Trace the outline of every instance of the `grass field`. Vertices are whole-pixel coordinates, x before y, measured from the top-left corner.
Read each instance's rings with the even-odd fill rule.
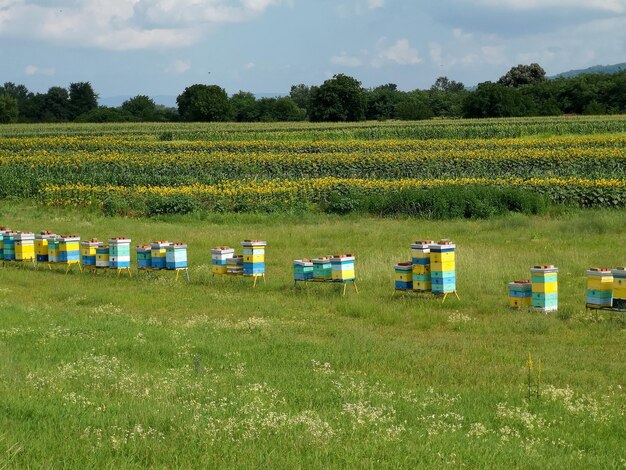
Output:
[[[193,215],[156,219],[106,218],[96,214],[6,201],[0,204],[0,220],[15,229],[79,233],[84,238],[128,235],[136,244],[162,238],[189,242],[192,283],[174,282],[171,276],[144,279],[6,267],[0,273],[0,468],[46,467],[297,468],[626,468],[626,317],[622,314],[584,312],[585,269],[592,265],[613,266],[626,263],[624,211],[553,210],[545,216],[514,215],[483,221],[432,221],[315,215]],[[416,239],[444,237],[457,242],[459,300],[451,299],[444,303],[392,295],[394,263],[410,258],[409,244]],[[268,282],[252,289],[249,282],[234,279],[212,283],[209,273],[210,247],[219,244],[234,245],[246,238],[267,239]],[[334,252],[356,253],[360,295],[349,291],[344,299],[332,286],[312,286],[307,290],[292,289],[291,260]],[[556,315],[516,312],[507,309],[506,282],[528,276],[528,266],[551,262],[559,267],[560,310]],[[526,399],[528,353],[542,368],[539,398]]]

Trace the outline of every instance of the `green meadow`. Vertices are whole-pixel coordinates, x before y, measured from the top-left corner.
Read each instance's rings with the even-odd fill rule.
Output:
[[[162,239],[188,242],[191,283],[170,273],[121,275],[11,266],[0,268],[0,468],[526,468],[625,468],[626,460],[626,313],[585,311],[585,269],[591,266],[614,266],[626,264],[624,211],[552,208],[542,216],[511,215],[485,220],[426,221],[407,218],[372,218],[361,215],[336,216],[316,214],[195,214],[148,219],[105,217],[99,213],[49,208],[17,201],[0,202],[0,223],[19,230],[77,233],[83,238],[131,237],[134,245]],[[450,238],[457,244],[458,295],[442,304],[435,299],[393,295],[393,264],[410,259],[411,241]],[[210,272],[210,248],[216,245],[236,245],[249,237],[267,240],[267,280],[253,289],[248,279],[212,280]],[[529,267],[539,263],[559,266],[560,311],[548,315],[527,311],[512,311],[507,306],[507,282],[529,276]],[[345,298],[333,284],[293,289],[292,259],[337,253],[355,253],[359,294],[348,288]],[[529,400],[528,354],[533,362]]]

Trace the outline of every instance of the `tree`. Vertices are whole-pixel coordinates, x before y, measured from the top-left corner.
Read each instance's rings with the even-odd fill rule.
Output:
[[[51,87],[46,94],[43,101],[44,107],[44,119],[48,121],[67,121],[70,116],[70,104],[68,91],[64,88],[60,87]]]
[[[507,87],[503,85],[490,82],[479,83],[477,90],[472,93],[468,94],[463,103],[463,107],[464,117],[473,118],[502,117],[514,117],[532,115],[533,104],[531,100],[517,89]]]
[[[311,88],[303,84],[299,84],[291,86],[290,93],[290,97],[299,108],[303,109],[308,111],[310,104]]]
[[[463,83],[450,80],[445,76],[442,76],[437,78],[435,82],[431,87],[431,91],[452,92],[452,93],[461,92],[465,91],[465,87]]]
[[[203,121],[207,122],[226,121],[230,118],[230,105],[226,91],[222,88],[216,85],[208,85],[196,84],[186,88],[182,94],[177,97],[177,101],[180,117],[186,121]]]
[[[98,107],[98,96],[93,89],[89,82],[79,82],[75,83],[71,83],[69,89],[70,113],[70,117],[73,119]]]
[[[149,97],[145,95],[138,95],[123,102],[121,106],[121,110],[132,116],[137,120],[142,121],[157,121],[164,120],[157,114],[157,107],[154,101]]]
[[[7,93],[2,93],[0,96],[0,123],[4,124],[9,123],[16,122],[19,114],[19,110],[18,103],[17,99]]]
[[[538,63],[533,63],[529,65],[524,65],[520,64],[512,68],[503,76],[499,79],[497,83],[504,86],[516,88],[525,85],[534,84],[546,80],[545,71]]]
[[[310,107],[309,114],[310,120],[318,122],[323,121],[329,122],[352,121],[359,121],[365,119],[365,94],[360,82],[354,78],[341,74],[337,74],[331,79],[327,80],[318,88],[312,87],[311,92]]]
[[[372,90],[366,92],[366,119],[371,120],[381,120],[392,119],[396,117],[396,112],[397,106],[401,99],[401,93],[397,91],[397,85],[393,84],[387,84],[375,88]]]
[[[403,95],[397,106],[397,115],[399,119],[406,120],[418,120],[429,119],[433,117],[433,112],[429,106],[427,96],[425,92],[418,90],[414,91]]]
[[[230,103],[233,117],[236,122],[255,122],[259,120],[259,111],[256,98],[253,94],[249,92],[239,91],[230,98]]]

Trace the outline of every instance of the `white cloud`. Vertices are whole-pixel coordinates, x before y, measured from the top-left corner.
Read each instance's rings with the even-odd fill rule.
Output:
[[[190,62],[177,59],[165,69],[165,72],[170,74],[179,75],[183,74],[188,71],[191,67]]]
[[[618,13],[622,13],[626,11],[626,0],[479,0],[478,3],[489,6],[519,10],[528,10],[543,9],[552,7],[554,8],[569,9],[573,8],[597,10]]]
[[[120,50],[187,46],[197,42],[213,27],[220,24],[249,21],[271,7],[283,3],[289,3],[290,0],[85,0],[78,1],[52,0],[46,3],[33,3],[28,0],[0,0],[0,35],[3,35],[107,49]]]
[[[331,63],[335,65],[346,67],[358,67],[362,65],[362,60],[357,57],[347,55],[344,51],[339,55],[333,56],[331,59]]]
[[[255,67],[255,63],[251,62],[244,64],[243,67],[244,70],[250,70],[254,68]]]
[[[386,38],[382,38],[378,44],[378,52],[371,62],[372,66],[378,68],[389,63],[401,65],[415,65],[423,61],[419,56],[418,50],[412,47],[407,39],[400,39],[394,44],[390,46],[386,46]]]
[[[33,65],[27,65],[24,70],[25,74],[29,76],[38,75],[40,75],[51,76],[55,74],[55,69],[51,68],[43,68]]]
[[[384,7],[385,3],[385,0],[368,0],[368,8],[371,9],[375,9]]]
[[[430,43],[429,46],[429,53],[431,60],[434,64],[438,65],[442,63],[442,47],[440,44],[436,43]]]

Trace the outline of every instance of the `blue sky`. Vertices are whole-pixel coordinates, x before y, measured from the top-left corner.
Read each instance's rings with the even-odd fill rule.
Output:
[[[0,0],[0,82],[11,81],[24,84],[31,90],[44,92],[52,85],[68,86],[71,81],[90,81],[101,97],[120,95],[176,95],[193,83],[219,84],[231,94],[240,90],[256,92],[287,92],[293,83],[318,84],[337,73],[351,74],[368,87],[391,82],[406,90],[429,87],[440,74],[470,85],[487,80],[495,80],[515,64],[539,62],[549,74],[600,64],[626,62],[626,0],[191,0]]]

